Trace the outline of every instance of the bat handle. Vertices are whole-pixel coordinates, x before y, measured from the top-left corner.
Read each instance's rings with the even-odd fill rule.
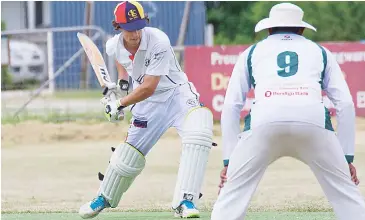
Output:
[[[117,100],[115,94],[113,93],[111,93],[110,96],[111,101],[116,101]]]
[[[117,99],[114,93],[111,93],[110,96],[111,101],[113,101],[113,102],[117,100]],[[122,120],[124,117],[123,112],[122,114],[118,116],[118,120]]]

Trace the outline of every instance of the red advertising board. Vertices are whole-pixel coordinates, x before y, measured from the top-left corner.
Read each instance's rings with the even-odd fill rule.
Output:
[[[190,81],[193,82],[201,96],[201,102],[212,110],[214,115],[214,119],[219,120],[221,111],[223,106],[224,98],[232,70],[240,53],[246,49],[249,45],[243,45],[239,46],[223,46],[207,47],[203,46],[193,47],[186,47],[184,56],[185,58],[185,70]],[[365,44],[357,43],[323,43],[322,45],[329,49],[334,55],[340,65],[350,89],[356,109],[356,115],[365,117]],[[251,91],[242,114],[246,114],[249,109],[254,96],[253,91]],[[325,102],[328,108],[333,108],[332,103],[325,97]]]

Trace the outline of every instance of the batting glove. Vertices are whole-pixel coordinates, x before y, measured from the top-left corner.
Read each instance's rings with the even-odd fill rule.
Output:
[[[120,101],[118,100],[114,101],[108,101],[105,105],[104,113],[106,118],[111,122],[116,122],[120,121],[124,119],[124,113],[123,108],[124,110],[125,106],[120,105]]]
[[[107,83],[103,91],[103,95],[106,97],[110,97],[110,96],[113,92],[114,94],[117,98],[122,98],[126,92],[127,94],[129,89],[129,85],[128,81],[121,79],[119,79],[117,84],[113,83],[115,82],[109,83]]]

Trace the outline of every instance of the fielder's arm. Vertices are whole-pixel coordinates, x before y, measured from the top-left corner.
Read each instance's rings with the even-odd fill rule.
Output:
[[[238,141],[238,136],[241,131],[240,126],[240,114],[245,104],[246,100],[247,93],[249,92],[250,88],[249,76],[247,66],[247,58],[248,52],[250,48],[249,48],[240,55],[232,73],[228,86],[225,97],[224,104],[221,116],[221,124],[223,143],[223,160],[224,166],[228,166],[230,156]]]
[[[152,49],[151,57],[150,58],[150,62],[147,68],[146,73],[140,86],[139,86],[128,95],[119,100],[119,104],[124,107],[135,104],[148,98],[153,95],[155,91],[160,80],[161,76],[168,75],[169,71],[169,63],[171,59],[172,54],[170,52],[170,42],[162,42],[156,44]]]
[[[325,49],[327,56],[327,66],[325,72],[323,83],[323,88],[329,98],[333,103],[335,107],[336,111],[337,125],[337,135],[340,143],[342,147],[348,163],[352,163],[354,158],[355,132],[355,110],[354,105],[351,94],[340,67],[335,58],[329,50]]]

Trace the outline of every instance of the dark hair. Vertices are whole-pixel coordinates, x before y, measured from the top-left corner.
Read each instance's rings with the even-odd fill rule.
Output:
[[[296,33],[301,33],[304,28],[305,27],[273,27],[272,29],[271,27],[271,32],[269,33],[273,34],[279,32],[287,32],[294,33],[298,34]]]
[[[122,29],[119,25],[115,20],[112,21],[112,25],[114,28],[114,30],[121,30]],[[145,18],[144,18],[147,22],[148,25],[150,21],[150,19],[147,14],[145,14]]]

